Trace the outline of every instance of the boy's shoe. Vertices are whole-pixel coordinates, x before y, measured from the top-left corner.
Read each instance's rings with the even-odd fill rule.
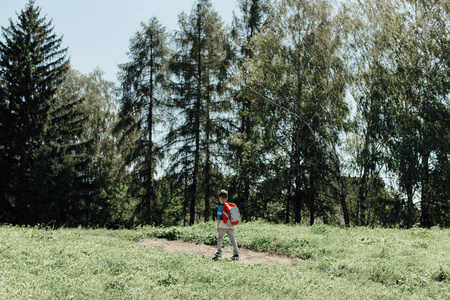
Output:
[[[215,256],[212,258],[214,261],[219,259],[221,255],[221,253],[217,252],[213,255]]]
[[[239,260],[239,255],[238,254],[234,254],[231,258],[231,260]]]

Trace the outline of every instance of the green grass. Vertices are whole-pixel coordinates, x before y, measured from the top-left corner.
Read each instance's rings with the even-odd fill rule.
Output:
[[[187,254],[168,254],[154,248],[139,246],[137,241],[149,237],[164,237],[189,241],[215,244],[215,224],[211,222],[188,227],[157,228],[145,227],[134,230],[74,229],[67,228],[52,230],[4,226],[0,228],[0,299],[269,299],[450,299],[450,229],[413,229],[409,230],[356,228],[346,229],[324,226],[299,226],[273,225],[262,222],[244,223],[237,228],[236,235],[240,246],[262,251],[268,251],[303,258],[302,262],[291,266],[277,267],[268,267],[261,265],[247,265],[230,261],[213,262],[210,258]]]

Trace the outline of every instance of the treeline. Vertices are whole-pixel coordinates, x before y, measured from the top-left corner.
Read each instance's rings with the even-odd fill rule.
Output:
[[[237,203],[246,220],[265,219],[273,222],[369,226],[450,226],[450,112],[449,101],[450,75],[449,2],[445,0],[425,1],[401,0],[368,0],[336,4],[332,1],[269,0],[240,0],[232,24],[224,24],[208,0],[196,0],[190,12],[179,14],[179,28],[169,34],[156,17],[144,22],[130,41],[127,63],[120,65],[119,86],[104,80],[99,69],[86,76],[70,68],[67,49],[61,49],[61,38],[54,34],[51,22],[41,15],[40,8],[31,1],[5,28],[0,43],[0,223],[131,227],[145,224],[176,225],[212,220],[217,206],[217,192],[223,188],[229,191],[230,201]]]

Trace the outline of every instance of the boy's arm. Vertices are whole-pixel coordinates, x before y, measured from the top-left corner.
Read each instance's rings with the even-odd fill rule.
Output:
[[[221,231],[220,230],[220,226],[219,228],[220,222],[220,220],[217,220],[217,232]]]

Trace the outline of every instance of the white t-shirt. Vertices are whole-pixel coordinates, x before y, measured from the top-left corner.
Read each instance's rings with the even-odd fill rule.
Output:
[[[223,220],[221,220],[219,226],[219,228],[229,229],[234,228],[234,226],[230,226],[224,223]]]

